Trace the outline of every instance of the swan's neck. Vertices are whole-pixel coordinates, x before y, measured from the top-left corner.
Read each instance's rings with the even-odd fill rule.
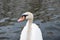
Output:
[[[28,20],[26,26],[30,27],[32,24],[33,20]]]
[[[28,20],[27,23],[27,40],[30,40],[31,34],[31,27],[33,20]]]

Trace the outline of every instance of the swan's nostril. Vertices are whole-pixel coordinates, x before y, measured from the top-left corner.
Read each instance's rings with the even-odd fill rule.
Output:
[[[25,17],[23,16],[16,21],[21,22],[25,20]]]

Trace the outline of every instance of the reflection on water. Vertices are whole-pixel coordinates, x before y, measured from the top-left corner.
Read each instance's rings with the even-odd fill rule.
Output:
[[[0,40],[19,40],[20,36],[20,33],[24,26],[25,26],[26,22],[26,21],[19,23],[15,20],[18,20],[16,18],[10,19],[11,18],[7,18],[0,20]],[[59,21],[55,21],[51,22],[41,23],[41,21],[39,20],[35,20],[34,23],[37,23],[35,24],[39,25],[40,28],[43,34],[43,36],[44,40],[60,40],[60,37],[59,39],[60,35],[60,22]]]

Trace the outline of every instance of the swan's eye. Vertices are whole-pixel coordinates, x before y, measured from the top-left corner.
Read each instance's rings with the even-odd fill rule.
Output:
[[[29,15],[21,15],[25,17]]]

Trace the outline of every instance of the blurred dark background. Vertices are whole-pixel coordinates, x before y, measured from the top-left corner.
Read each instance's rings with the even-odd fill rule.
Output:
[[[20,39],[20,35],[21,31],[25,25],[26,23],[26,21],[19,23],[18,24],[17,20],[20,16],[22,13],[29,11],[33,13],[34,15],[34,24],[35,22],[38,26],[39,25],[40,28],[42,32],[44,40],[60,40],[60,0],[0,0],[0,40],[19,40]]]

